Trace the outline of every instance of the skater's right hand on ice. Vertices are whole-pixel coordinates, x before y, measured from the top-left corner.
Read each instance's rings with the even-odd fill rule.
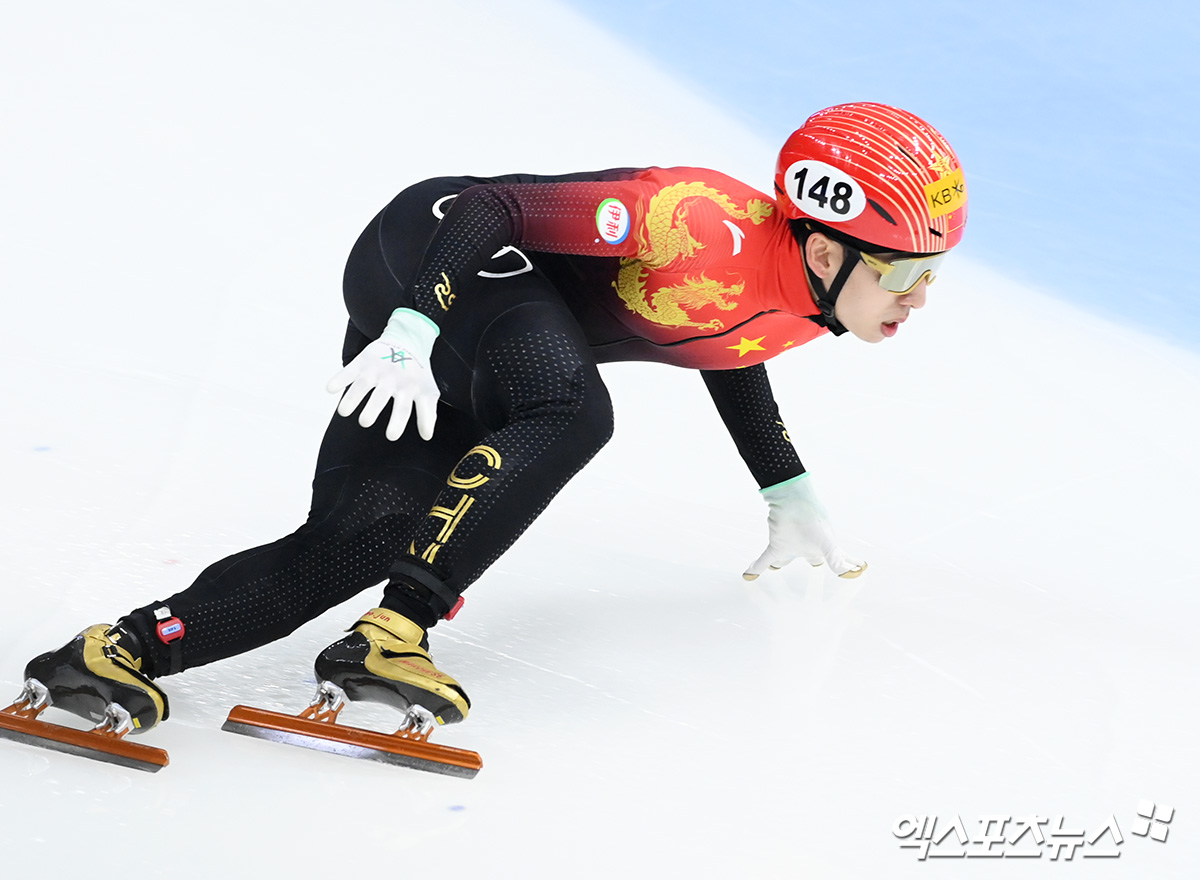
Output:
[[[390,400],[393,404],[386,431],[387,438],[394,441],[400,439],[415,405],[418,432],[425,441],[432,438],[440,393],[429,366],[431,350],[440,328],[422,313],[401,307],[394,311],[381,337],[367,345],[351,362],[330,379],[326,390],[336,394],[349,386],[336,409],[339,415],[350,416],[370,393],[370,399],[359,415],[359,424],[364,427],[372,426]]]
[[[799,556],[815,567],[827,562],[833,572],[842,578],[855,578],[867,568],[866,563],[849,557],[836,545],[826,510],[816,496],[808,473],[760,491],[768,504],[769,546],[742,575],[747,580],[754,580],[768,568],[779,569]]]

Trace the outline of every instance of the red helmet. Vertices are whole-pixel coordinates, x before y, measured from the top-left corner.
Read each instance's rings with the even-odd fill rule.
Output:
[[[879,103],[852,103],[827,108],[811,116],[785,143],[778,158],[775,182],[780,206],[788,218],[813,220],[836,235],[848,237],[882,251],[928,254],[949,250],[961,240],[967,217],[967,194],[961,166],[953,148],[935,128],[909,112]]]

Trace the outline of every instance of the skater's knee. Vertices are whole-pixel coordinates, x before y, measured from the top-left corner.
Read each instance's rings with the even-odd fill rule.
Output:
[[[609,397],[587,344],[564,308],[550,302],[530,302],[509,310],[492,322],[481,338],[472,395],[480,419],[493,428],[519,421],[541,420],[585,428],[601,447],[612,432],[612,409]]]
[[[506,420],[508,424],[543,424],[548,431],[560,432],[572,442],[593,453],[601,448],[610,439],[613,429],[613,411],[610,397],[594,366],[579,363],[570,373],[560,377],[530,375],[528,393],[511,397]]]
[[[576,413],[571,423],[572,433],[592,454],[599,451],[611,438],[614,428],[614,418],[611,400],[607,389],[596,374],[592,380],[585,383],[583,396],[578,400]]]

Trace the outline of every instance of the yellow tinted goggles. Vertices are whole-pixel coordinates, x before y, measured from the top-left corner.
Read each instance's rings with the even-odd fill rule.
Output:
[[[860,252],[860,257],[867,266],[880,273],[879,285],[883,288],[898,295],[903,295],[912,291],[923,279],[930,284],[935,280],[936,274],[946,255],[942,253],[926,257],[900,258],[889,262],[864,252]]]

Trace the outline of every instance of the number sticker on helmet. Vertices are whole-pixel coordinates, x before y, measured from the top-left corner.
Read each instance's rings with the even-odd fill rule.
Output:
[[[803,160],[791,164],[786,173],[787,193],[795,205],[805,214],[823,222],[835,223],[854,219],[863,211],[867,203],[863,189],[853,178],[838,168],[818,160]]]

